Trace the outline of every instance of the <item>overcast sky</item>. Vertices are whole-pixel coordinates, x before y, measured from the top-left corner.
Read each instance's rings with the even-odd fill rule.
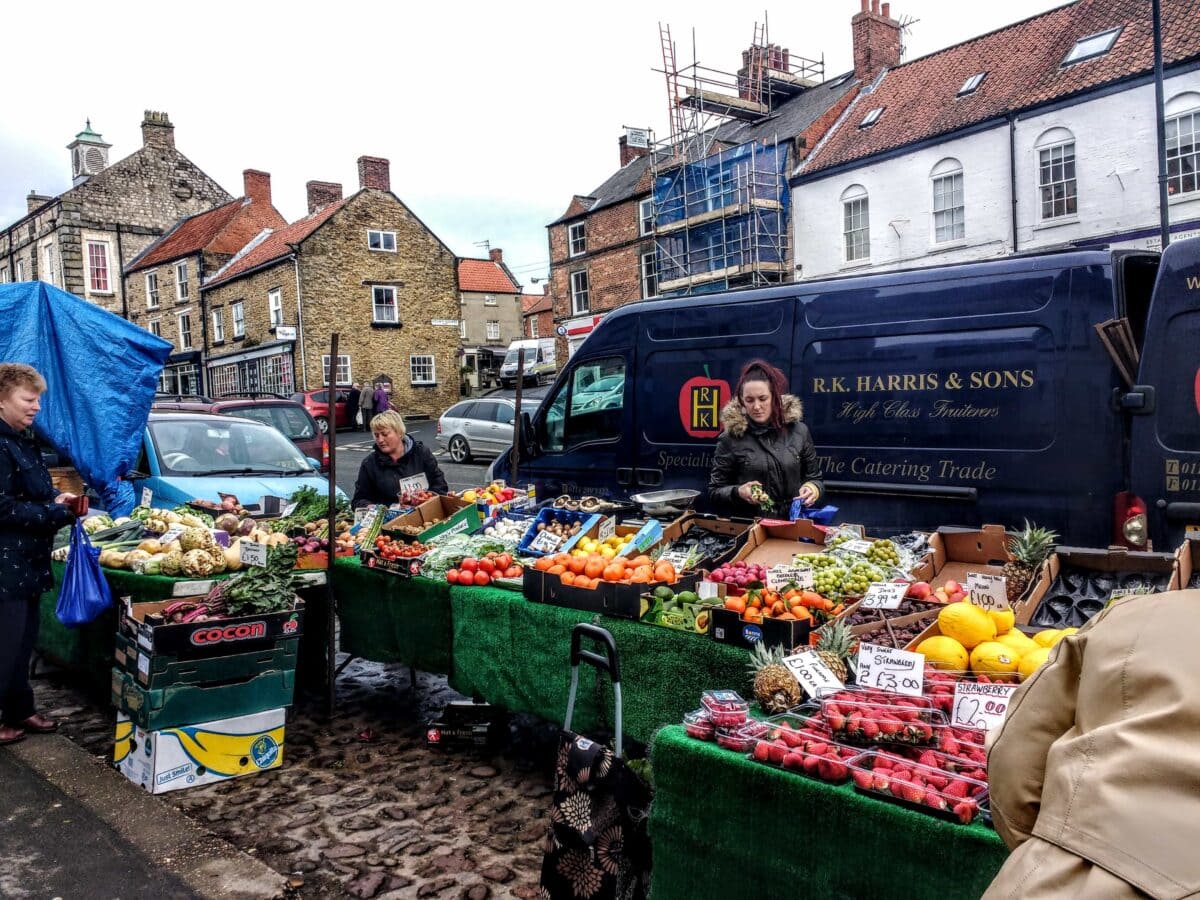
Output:
[[[545,224],[562,214],[574,193],[587,194],[618,168],[617,138],[625,125],[653,128],[664,137],[668,116],[658,22],[670,25],[680,67],[692,62],[733,72],[758,23],[768,22],[770,39],[798,55],[825,60],[827,78],[852,67],[850,20],[860,0],[796,0],[767,8],[704,0],[610,0],[606,3],[339,3],[307,4],[215,0],[205,4],[121,2],[105,8],[71,1],[6,4],[4,46],[8,88],[0,118],[0,225],[24,216],[28,191],[57,194],[71,186],[67,144],[90,117],[118,160],[138,149],[144,109],[166,110],[175,125],[176,147],[234,195],[241,195],[243,168],[270,171],[275,205],[290,222],[306,213],[304,183],[312,179],[342,182],[348,194],[357,188],[356,158],[365,154],[390,158],[392,190],[460,256],[484,256],[483,240],[499,248],[524,285],[549,271]],[[894,0],[892,15],[914,20],[905,39],[908,60],[1062,4],[1045,0],[966,3],[955,0]]]

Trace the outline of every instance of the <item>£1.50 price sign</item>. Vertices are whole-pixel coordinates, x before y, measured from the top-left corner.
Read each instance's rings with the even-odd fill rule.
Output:
[[[911,696],[921,696],[923,691],[925,656],[921,654],[863,642],[860,646],[857,663],[857,680],[859,685]]]
[[[956,684],[950,723],[954,726],[989,731],[1000,726],[1004,720],[1011,697],[1017,688],[1016,684],[979,683],[967,681],[961,681]]]

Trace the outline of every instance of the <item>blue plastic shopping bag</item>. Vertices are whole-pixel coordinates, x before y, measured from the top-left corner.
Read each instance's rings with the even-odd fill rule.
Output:
[[[836,506],[826,506],[819,508],[805,507],[800,499],[794,499],[791,505],[790,514],[791,520],[807,519],[818,525],[831,525],[839,510]]]
[[[99,550],[93,547],[83,527],[81,519],[77,519],[73,525],[68,559],[56,609],[56,616],[63,625],[72,628],[93,621],[113,604],[110,588],[98,562]]]

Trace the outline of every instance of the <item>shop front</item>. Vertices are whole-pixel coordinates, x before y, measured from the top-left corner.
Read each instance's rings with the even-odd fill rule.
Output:
[[[185,396],[194,396],[202,393],[200,357],[200,351],[196,350],[172,354],[168,359],[160,375],[158,393]]]
[[[242,393],[265,392],[288,396],[295,392],[294,341],[276,341],[270,343],[210,358],[207,364],[209,391],[214,398]]]
[[[568,356],[573,356],[586,338],[603,319],[604,315],[588,315],[565,320],[561,324],[557,333],[566,338],[568,347]]]

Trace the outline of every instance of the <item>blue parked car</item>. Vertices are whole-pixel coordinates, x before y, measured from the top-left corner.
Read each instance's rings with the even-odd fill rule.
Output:
[[[256,421],[223,415],[177,412],[150,412],[138,473],[148,476],[137,480],[137,488],[151,490],[153,508],[172,508],[196,499],[220,503],[222,493],[236,495],[243,504],[257,503],[262,496],[286,498],[305,485],[326,494],[327,479],[318,472],[319,462],[305,457],[290,440],[272,426]],[[338,497],[346,496],[339,488]]]

